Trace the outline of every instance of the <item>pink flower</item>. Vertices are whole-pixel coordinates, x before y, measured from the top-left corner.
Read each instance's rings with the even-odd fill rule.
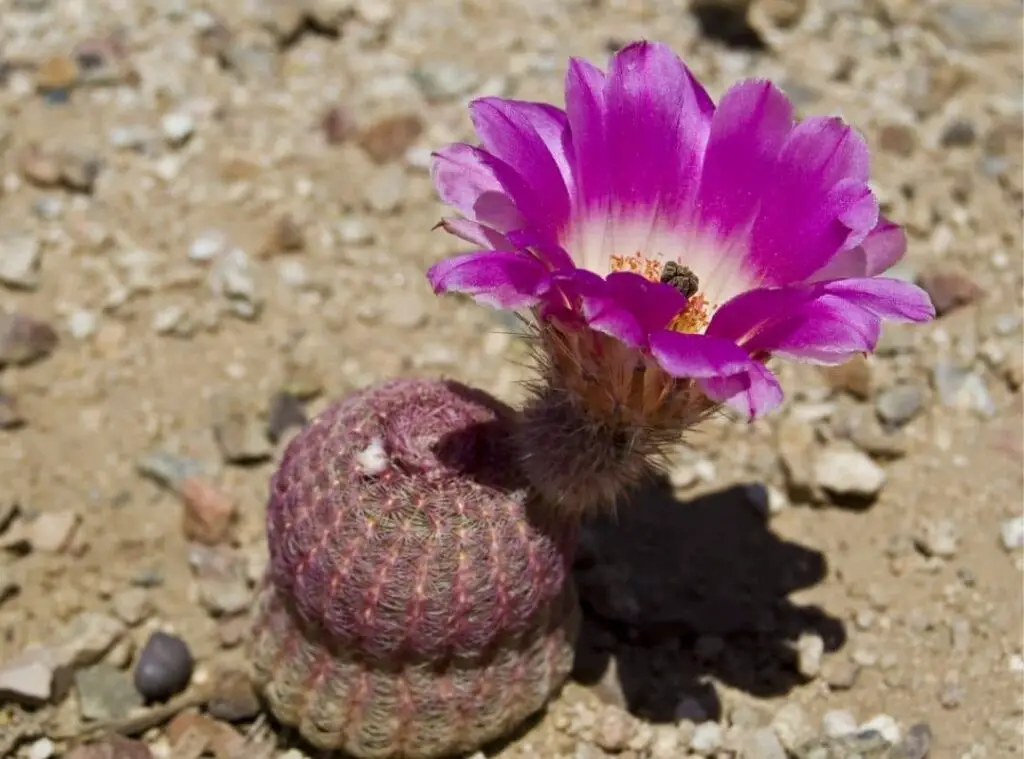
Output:
[[[503,309],[532,309],[538,319],[544,353],[560,381],[594,410],[665,422],[723,402],[753,418],[779,405],[783,390],[765,362],[772,356],[833,365],[875,348],[883,319],[921,322],[935,316],[925,292],[907,282],[878,276],[905,254],[903,230],[882,216],[868,184],[869,154],[862,137],[836,117],[795,120],[789,100],[769,82],[751,79],[734,85],[716,106],[682,61],[662,43],[634,42],[616,53],[606,74],[583,60],[571,59],[565,85],[565,110],[545,104],[490,97],[473,101],[469,111],[482,145],[454,144],[436,152],[431,173],[441,198],[462,215],[442,221],[445,229],[481,248],[435,264],[427,274],[436,292],[463,292],[484,303]]]

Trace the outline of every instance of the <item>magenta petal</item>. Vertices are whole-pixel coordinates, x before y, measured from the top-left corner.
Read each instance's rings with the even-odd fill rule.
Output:
[[[706,330],[708,335],[731,340],[742,344],[766,324],[795,312],[814,297],[814,291],[808,287],[791,287],[787,288],[759,288],[742,293],[726,302],[714,315]]]
[[[519,252],[479,251],[453,257],[437,263],[428,270],[427,277],[436,293],[458,292],[470,295],[479,302],[501,309],[516,309],[531,306],[538,303],[550,284],[549,272],[541,263],[531,256]]]
[[[472,120],[486,151],[510,167],[524,182],[528,189],[530,210],[526,211],[535,225],[548,230],[558,230],[564,227],[569,218],[571,177],[567,149],[571,149],[567,118],[556,108],[542,104],[488,97],[475,100],[470,106]],[[520,205],[526,199],[517,195]]]
[[[699,385],[704,393],[713,400],[724,404],[750,419],[758,418],[773,410],[781,404],[784,396],[782,388],[774,374],[765,366],[758,362],[751,362],[750,366],[745,372],[727,377],[712,378],[700,380]]]
[[[649,280],[642,276],[631,272],[612,272],[606,279],[606,288],[610,295],[633,313],[649,333],[663,328],[686,307],[686,298],[682,293],[669,285]]]
[[[773,181],[773,191],[766,195],[751,235],[748,267],[759,273],[766,285],[784,285],[803,280],[822,268],[839,250],[864,239],[877,222],[877,206],[866,185],[868,156],[866,147],[860,135],[837,119],[808,119],[794,127],[783,146]]]
[[[704,335],[663,330],[650,335],[650,354],[669,375],[682,378],[698,378],[727,377],[746,371],[752,362],[747,352],[731,341]]]
[[[604,92],[604,125],[608,150],[605,156],[609,180],[618,206],[626,213],[646,218],[660,216],[670,219],[689,213],[697,191],[714,108],[710,98],[679,57],[666,44],[635,41],[613,55]]]
[[[559,270],[571,270],[577,268],[568,252],[558,244],[550,242],[544,237],[531,230],[516,230],[506,235],[514,248],[529,249],[547,262],[552,269]]]
[[[494,170],[484,161],[482,151],[469,145],[457,143],[448,146],[434,154],[431,166],[431,177],[441,199],[446,204],[453,207],[468,218],[503,232],[524,226],[524,219],[507,191],[496,176]]]
[[[804,361],[827,364],[841,363],[856,353],[870,352],[874,349],[880,335],[881,320],[874,314],[833,295],[820,295],[815,299],[802,305],[798,310],[768,322],[743,344],[752,353],[766,353]]]
[[[603,208],[614,196],[614,190],[607,168],[608,147],[606,138],[604,120],[605,97],[604,93],[606,78],[600,70],[583,59],[571,58],[566,76],[565,87],[566,111],[570,126],[574,151],[573,162],[575,192],[574,203],[579,205],[576,212]]]
[[[507,249],[515,247],[506,236],[482,224],[465,219],[448,217],[441,220],[440,226],[446,231],[459,238],[484,248],[497,249]]]
[[[700,188],[699,204],[700,214],[699,224],[705,230],[726,236],[746,233],[766,193],[773,192],[774,167],[787,136],[793,126],[793,109],[786,96],[769,82],[758,80],[749,80],[734,86],[722,98],[712,120]]]
[[[821,269],[807,280],[811,282],[836,279],[871,277],[881,274],[899,261],[906,252],[907,244],[906,236],[902,228],[882,217],[874,228],[860,244],[840,251]]]
[[[838,280],[819,284],[822,291],[866,310],[880,317],[893,320],[916,322],[925,322],[935,317],[935,309],[928,294],[915,285],[898,279],[878,277]]]

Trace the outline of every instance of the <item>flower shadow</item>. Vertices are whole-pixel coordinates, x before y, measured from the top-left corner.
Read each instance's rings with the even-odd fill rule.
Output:
[[[798,606],[787,598],[792,592],[815,585],[825,577],[828,563],[821,552],[780,538],[769,528],[762,485],[735,486],[684,503],[675,498],[668,482],[660,478],[622,503],[614,514],[585,524],[574,570],[585,615],[577,651],[574,678],[582,684],[593,686],[600,696],[651,722],[670,722],[686,716],[694,721],[719,717],[722,708],[712,681],[761,697],[779,696],[807,680],[797,672],[795,645],[801,633],[815,633],[825,641],[825,651],[836,651],[847,641],[843,622],[814,606]]]

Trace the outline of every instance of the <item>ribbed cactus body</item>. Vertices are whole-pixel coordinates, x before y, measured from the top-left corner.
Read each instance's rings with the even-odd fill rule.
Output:
[[[321,748],[340,748],[357,757],[438,757],[473,749],[506,732],[543,706],[569,673],[579,612],[569,572],[576,525],[550,521],[531,499],[511,445],[512,412],[487,395],[453,383],[404,378],[359,391],[321,414],[290,443],[272,483],[267,516],[270,567],[257,609],[251,647],[255,678],[275,716]]]

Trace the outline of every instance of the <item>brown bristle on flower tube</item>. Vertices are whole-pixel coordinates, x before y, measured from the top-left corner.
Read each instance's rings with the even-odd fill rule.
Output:
[[[321,749],[341,749],[358,759],[429,759],[473,750],[503,734],[543,707],[570,672],[578,621],[578,606],[569,570],[576,539],[576,525],[551,519],[550,510],[541,508],[518,467],[510,435],[515,414],[488,395],[454,383],[403,378],[363,389],[323,412],[290,443],[272,482],[267,517],[270,563],[255,616],[250,651],[254,679],[275,717]]]
[[[521,464],[531,482],[561,518],[576,519],[591,510],[611,509],[624,492],[640,483],[661,466],[668,451],[681,440],[684,434],[718,408],[690,382],[672,377],[652,362],[638,362],[636,353],[612,338],[597,332],[563,332],[549,322],[534,328],[534,349],[538,377],[527,385],[529,392],[516,432]]]

